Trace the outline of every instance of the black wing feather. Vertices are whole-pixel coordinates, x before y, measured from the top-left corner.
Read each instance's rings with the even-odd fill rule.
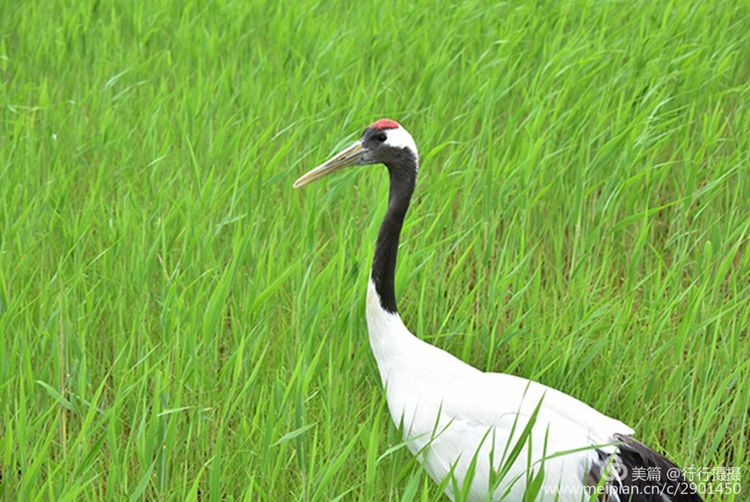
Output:
[[[674,475],[678,470],[677,466],[664,456],[656,452],[628,435],[616,434],[613,439],[620,442],[618,456],[624,470],[619,480],[615,479],[608,480],[606,487],[617,495],[621,502],[702,502],[702,498],[680,472],[679,476]],[[605,452],[598,450],[600,462],[589,471],[589,482],[593,485],[597,485],[601,478],[602,466],[609,461],[610,455]],[[650,468],[656,468],[659,480],[648,480],[646,476],[636,475],[637,471],[644,472]],[[603,502],[610,502],[618,499],[613,496],[609,496],[605,493],[599,500]],[[678,478],[673,480],[669,477]]]

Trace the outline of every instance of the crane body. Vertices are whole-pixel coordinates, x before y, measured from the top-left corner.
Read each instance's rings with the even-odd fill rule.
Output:
[[[659,468],[664,475],[675,466],[670,460],[632,438],[633,429],[618,420],[611,418],[573,397],[539,383],[516,376],[482,371],[413,335],[400,319],[395,296],[395,274],[400,234],[416,184],[419,167],[419,155],[413,138],[401,125],[391,119],[382,119],[370,125],[356,142],[297,180],[293,186],[300,187],[347,166],[381,164],[387,167],[390,180],[387,211],[379,231],[367,290],[366,315],[370,344],[386,394],[389,411],[395,425],[402,429],[407,446],[436,483],[450,478],[444,490],[449,498],[456,499],[458,489],[472,501],[496,500],[523,501],[528,486],[541,478],[537,500],[576,501],[589,500],[592,493],[597,493],[597,500],[613,502],[700,501],[700,496],[682,479],[643,480],[633,475],[635,469]]]

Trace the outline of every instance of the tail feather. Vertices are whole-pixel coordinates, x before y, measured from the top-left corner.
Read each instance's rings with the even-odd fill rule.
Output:
[[[686,480],[676,465],[664,456],[656,452],[628,435],[615,434],[614,439],[619,442],[617,457],[614,461],[610,471],[612,475],[606,481],[606,491],[599,501],[607,502],[702,502],[702,498],[691,483]],[[597,451],[600,462],[593,466],[589,473],[589,482],[594,486],[600,482],[606,464],[613,461],[610,454],[603,451]]]

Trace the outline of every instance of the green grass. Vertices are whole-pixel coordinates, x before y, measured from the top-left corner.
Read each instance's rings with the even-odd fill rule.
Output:
[[[290,188],[293,181],[382,115],[402,121],[420,145],[423,160],[418,188],[402,242],[397,287],[403,319],[421,337],[481,368],[529,377],[560,389],[633,426],[641,439],[685,466],[740,466],[745,494],[750,488],[750,340],[750,5],[739,2],[327,2],[177,2],[2,2],[0,12],[0,500],[434,500],[440,493],[403,447],[388,415],[367,339],[363,304],[370,259],[388,188],[383,167],[355,169],[300,192]]]

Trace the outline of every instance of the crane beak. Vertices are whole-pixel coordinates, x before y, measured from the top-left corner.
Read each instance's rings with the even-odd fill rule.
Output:
[[[361,141],[356,141],[352,145],[341,151],[324,163],[308,172],[295,181],[293,188],[300,188],[314,181],[334,172],[346,167],[358,165],[366,150]]]

